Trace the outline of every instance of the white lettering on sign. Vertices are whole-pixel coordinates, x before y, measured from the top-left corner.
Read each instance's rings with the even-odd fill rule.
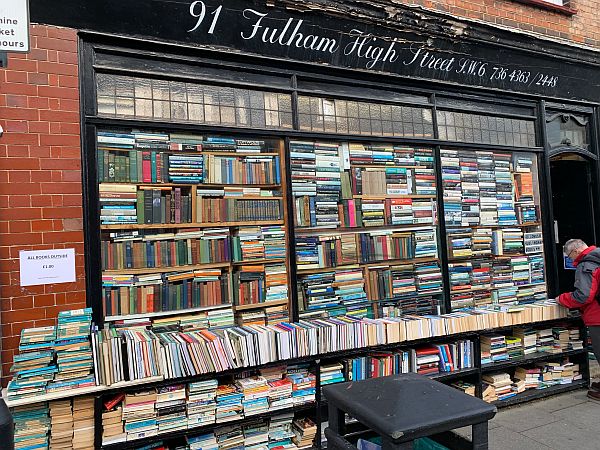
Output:
[[[384,70],[389,72],[406,73],[408,67],[414,68],[418,74],[425,74],[429,77],[447,79],[452,74],[472,83],[482,84],[491,82],[504,87],[513,86],[539,86],[545,88],[557,88],[559,83],[559,77],[551,74],[529,70],[525,68],[505,67],[483,59],[470,57],[464,53],[453,56],[446,51],[437,50],[424,43],[407,45],[401,38],[375,35],[357,28],[345,31],[312,26],[301,19],[270,16],[268,12],[263,12],[249,8],[242,10],[226,10],[228,15],[237,14],[237,18],[228,17],[223,19],[225,15],[223,5],[209,8],[203,0],[195,0],[190,4],[189,13],[195,21],[189,33],[197,32],[212,35],[219,32],[219,21],[229,27],[233,23],[240,26],[239,35],[243,41],[258,42],[269,45],[300,49],[334,55],[333,58],[342,65],[364,68],[370,70]],[[307,31],[307,29],[329,32],[330,36]]]
[[[28,0],[2,0],[0,3],[0,51],[15,52],[29,52],[29,23]]]

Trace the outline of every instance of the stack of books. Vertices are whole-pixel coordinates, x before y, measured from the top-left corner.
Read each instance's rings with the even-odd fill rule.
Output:
[[[74,420],[71,400],[51,401],[49,410],[51,422],[50,435],[50,449],[60,449],[69,450],[73,448],[73,430]]]
[[[72,411],[73,413],[73,437],[72,446],[73,450],[90,450],[94,449],[94,397],[88,396],[90,397],[77,397],[73,399]]]
[[[523,347],[523,343],[520,337],[512,336],[506,336],[505,343],[506,341],[506,351],[509,359],[513,359],[518,358],[524,356]]]
[[[412,358],[411,366],[414,372],[424,375],[440,373],[440,363],[441,359],[439,349],[434,346],[426,346],[411,351],[411,360]]]
[[[94,386],[96,381],[93,371],[93,354],[90,341],[91,325],[91,308],[78,310],[64,311],[59,312],[56,333],[56,340],[54,346],[58,370],[54,377],[54,381],[48,384],[47,388],[48,392],[65,389]]]
[[[127,437],[124,427],[122,406],[121,403],[124,398],[125,394],[120,394],[104,402],[104,409],[102,413],[102,442],[106,445],[125,441]]]
[[[322,365],[320,368],[320,384],[325,385],[337,383],[345,381],[343,373],[343,365],[339,363],[331,363],[333,364]]]
[[[101,225],[118,224],[134,224],[138,223],[138,216],[137,211],[143,209],[144,205],[138,205],[138,193],[136,185],[105,183],[99,183],[100,218]]]
[[[190,450],[218,450],[219,448],[214,432],[198,435],[186,436],[186,442]]]
[[[506,339],[504,335],[481,335],[481,363],[484,364],[508,360],[509,358],[507,351]]]
[[[537,333],[535,329],[518,328],[513,330],[513,335],[520,339],[522,345],[523,351],[523,355],[528,355],[536,352]]]
[[[49,442],[48,435],[51,425],[51,420],[49,416],[48,402],[39,402],[31,405],[16,407],[11,410],[14,426],[14,443],[16,449],[44,449],[48,448]]]
[[[269,391],[270,389],[267,380],[261,376],[253,376],[235,380],[235,383],[239,391],[243,394],[242,403],[245,417],[266,412],[269,410]]]
[[[157,435],[158,431],[157,418],[155,406],[157,395],[155,390],[143,391],[136,393],[127,393],[123,399],[122,414],[127,441],[139,439]]]
[[[300,449],[311,448],[313,444],[317,432],[317,428],[315,423],[311,419],[307,418],[298,418],[293,421],[292,431],[293,431],[295,435],[292,439],[293,443]]]
[[[494,392],[490,397],[499,400],[504,400],[514,396],[517,394],[512,388],[513,381],[508,373],[500,372],[499,373],[485,374],[482,377],[483,382],[488,385],[492,388]],[[483,400],[487,400],[485,396]]]
[[[215,429],[215,435],[219,450],[225,450],[238,448],[242,448],[244,444],[244,437],[242,427],[237,425],[230,426],[226,426]]]
[[[316,376],[310,372],[307,366],[300,365],[296,366],[289,366],[287,370],[287,378],[292,382],[292,396],[294,405],[299,405],[313,402],[315,401],[316,387]]]
[[[275,448],[284,450],[287,449],[294,449],[297,447],[293,444],[292,439],[295,435],[292,426],[294,418],[294,413],[288,413],[271,417],[269,425],[269,444],[268,446],[270,449]]]
[[[550,329],[540,329],[536,330],[537,337],[536,342],[536,352],[551,352],[553,348],[554,344],[554,340],[553,335],[551,327]]]
[[[194,382],[188,384],[187,389],[187,427],[191,428],[208,424],[215,423],[216,419],[216,393],[219,382],[215,379],[209,379],[209,380]]]
[[[268,448],[269,438],[269,421],[266,419],[248,423],[243,425],[244,445],[244,449],[258,450]]]
[[[244,396],[237,388],[235,384],[226,384],[222,385],[219,385],[216,391],[216,422],[220,423],[239,419],[243,417],[243,409],[242,400]]]
[[[524,386],[524,390],[531,389],[538,389],[540,384],[541,380],[542,369],[538,367],[516,367],[514,378],[521,381]]]
[[[186,401],[186,386],[181,384],[179,385],[167,386],[158,388],[155,406],[157,418],[158,432],[159,434],[178,430],[187,429],[187,417],[186,412],[187,408]]]
[[[14,378],[8,383],[7,394],[8,399],[17,399],[34,397],[45,394],[47,385],[53,378],[58,369],[54,359],[54,343],[56,336],[55,326],[36,328],[22,329],[19,347],[20,354],[14,356],[11,371]]]

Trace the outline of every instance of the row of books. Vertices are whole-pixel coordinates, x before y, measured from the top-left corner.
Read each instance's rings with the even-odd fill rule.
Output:
[[[534,194],[533,174],[535,155],[518,153],[513,154],[495,152],[456,150],[441,150],[441,164],[445,218],[447,226],[468,226],[489,225],[506,226],[535,222],[540,218]]]
[[[229,272],[217,269],[201,269],[184,272],[176,272],[163,274],[133,275],[102,275],[102,296],[105,316],[152,313],[159,312],[173,311],[230,304],[232,300],[230,292],[231,276]]]
[[[453,343],[425,346],[392,352],[382,352],[372,353],[365,356],[349,359],[341,360],[345,381],[356,381],[390,375],[413,372],[426,375],[442,373],[449,373],[474,367],[474,345],[472,341],[466,340],[461,340]]]
[[[528,366],[515,368],[514,376],[507,372],[500,372],[482,375],[483,385],[483,400],[489,402],[506,400],[519,394],[529,389],[545,389],[553,386],[570,384],[583,378],[578,365],[570,361],[566,358],[561,361],[539,362],[529,367]]]
[[[349,143],[348,148],[350,164],[379,165],[404,166],[410,167],[415,166],[425,168],[433,169],[434,165],[433,153],[431,149],[423,148],[414,148],[391,144],[375,144]]]
[[[358,144],[291,141],[290,146],[292,189],[294,200],[296,225],[302,227],[354,227],[409,224],[427,224],[435,222],[435,203],[430,199],[393,198],[393,197],[417,195],[434,197],[436,193],[432,150],[413,149],[381,145],[365,146]],[[398,167],[368,167],[378,161],[386,166],[396,162]]]
[[[149,321],[129,322],[125,325],[115,324],[109,328],[93,334],[94,348],[97,354],[95,360],[104,362],[98,372],[104,372],[99,378],[105,383],[144,379],[153,377],[176,378],[223,371],[230,369],[253,366],[328,353],[403,342],[411,340],[477,330],[496,328],[564,317],[567,310],[550,301],[513,308],[480,308],[465,312],[458,312],[437,316],[407,316],[395,318],[372,319],[343,316],[264,326],[253,325],[215,329],[206,329],[199,326],[191,328],[176,326],[152,328]],[[145,359],[139,361],[132,355],[145,354]]]
[[[102,415],[103,423],[103,444],[135,440],[182,430],[190,430],[208,425],[225,423],[251,417],[256,415],[288,409],[315,402],[316,376],[309,371],[308,366],[281,366],[260,371],[250,376],[243,375],[231,381],[212,379],[186,384],[171,385],[149,390],[117,395],[105,401]]]
[[[379,199],[363,199],[359,198],[343,199],[337,205],[337,213],[330,212],[328,218],[332,222],[325,224],[316,203],[315,197],[296,197],[294,201],[295,211],[295,223],[301,227],[317,227],[317,214],[320,215],[321,223],[318,228],[357,228],[381,226],[436,224],[436,200],[428,199],[395,198]]]
[[[34,397],[57,391],[92,386],[96,385],[96,380],[93,369],[93,354],[90,341],[91,325],[91,308],[81,310],[63,311],[59,312],[57,326],[52,326],[24,329],[20,333],[19,354],[14,356],[11,371],[13,376],[7,387],[7,397],[14,400]]]
[[[77,397],[72,399],[37,403],[31,405],[12,408],[12,415],[14,423],[14,444],[17,449],[49,449],[66,450],[94,450],[94,397]]]
[[[263,326],[251,325],[240,327],[233,326],[233,313],[229,310],[216,310],[197,315],[117,322],[102,330],[93,330],[91,337],[94,370],[95,374],[80,376],[90,372],[87,354],[81,354],[83,343],[74,347],[74,367],[60,363],[69,380],[49,382],[59,370],[54,356],[31,363],[34,368],[21,368],[32,380],[17,373],[8,387],[8,400],[39,396],[45,393],[96,384],[107,385],[128,381],[161,378],[177,378],[253,366],[340,351],[344,351],[479,330],[491,329],[565,317],[567,310],[552,300],[517,307],[482,308],[436,316],[406,316],[394,318],[370,319],[345,316]],[[54,345],[54,334],[24,331],[21,352],[44,353],[45,349]],[[70,311],[63,313],[66,318],[81,316],[81,312]],[[78,319],[72,319],[75,329],[80,329]],[[32,343],[28,337],[32,335],[37,336]],[[17,355],[15,363],[20,361]]]
[[[482,365],[514,359],[537,353],[547,353],[551,354],[560,353],[571,350],[583,349],[583,341],[580,339],[579,328],[573,327],[555,327],[542,329],[524,328],[516,328],[510,335],[498,334],[485,335],[481,336],[481,361]]]
[[[299,270],[305,270],[332,267],[360,263],[368,263],[391,260],[409,260],[417,258],[437,258],[437,241],[435,229],[419,229],[414,231],[405,231],[383,230],[355,233],[342,233],[336,234],[326,233],[316,236],[296,235],[296,257]]]
[[[192,222],[192,197],[189,191],[184,191],[179,187],[138,186],[134,185],[101,183],[99,187],[100,215],[101,224],[176,224]]]
[[[542,232],[538,231],[524,231],[520,228],[505,228],[501,229],[483,228],[447,228],[448,255],[450,259],[464,259],[491,256],[494,255],[498,256],[516,254],[528,254],[541,253],[543,250],[543,243]]]
[[[207,184],[237,184],[241,185],[264,184],[276,185],[281,183],[281,176],[280,157],[277,155],[263,155],[259,153],[251,156],[225,156],[210,154],[204,156],[204,178],[203,182]]]
[[[231,232],[228,228],[220,228],[162,233],[133,231],[126,231],[107,234],[101,243],[102,270],[118,270],[148,268],[166,268],[190,265],[261,260],[279,260],[284,258],[286,254],[285,227],[278,225],[270,226],[240,227]]]
[[[207,196],[205,192],[198,191],[197,194],[196,212],[197,210],[196,221],[200,223],[237,222],[267,221],[271,220],[276,221],[283,219],[282,199],[250,199],[242,197],[238,198]]]
[[[311,448],[317,431],[316,425],[311,419],[304,417],[295,418],[293,413],[277,414],[269,419],[261,419],[242,425],[233,425],[216,428],[214,431],[196,436],[186,436],[186,440],[190,450],[225,450],[233,448],[241,448],[250,450],[279,449],[291,450]]]
[[[157,150],[115,149],[107,150],[111,147],[99,147],[97,159],[98,165],[98,181],[113,183],[176,183],[195,184],[202,183],[203,177],[203,155],[178,155]]]

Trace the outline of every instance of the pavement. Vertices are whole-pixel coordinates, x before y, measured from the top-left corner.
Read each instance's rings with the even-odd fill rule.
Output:
[[[591,400],[586,397],[587,390],[582,389],[511,407],[501,409],[489,424],[489,450],[600,450],[600,401]],[[464,428],[456,431],[470,437],[470,429]]]

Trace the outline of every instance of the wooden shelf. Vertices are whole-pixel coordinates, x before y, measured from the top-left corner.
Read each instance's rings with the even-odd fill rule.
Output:
[[[93,386],[81,388],[62,390],[32,397],[10,400],[6,394],[6,390],[4,391],[3,398],[7,406],[10,408],[38,403],[66,398],[97,393],[106,390],[108,386],[101,385],[99,386]],[[150,382],[147,378],[144,382]]]
[[[410,194],[406,195],[385,195],[379,196],[357,195],[353,195],[353,198],[361,199],[366,200],[374,200],[397,199],[436,199],[438,196],[434,195]]]
[[[101,230],[106,230],[125,229],[129,230],[142,229],[164,229],[187,228],[221,228],[247,226],[257,226],[280,225],[284,224],[284,220],[273,220],[271,221],[257,221],[235,222],[202,223],[191,223],[169,224],[118,224],[100,225]]]
[[[390,266],[402,264],[413,264],[427,262],[439,261],[439,258],[412,258],[414,259],[391,260],[379,261],[367,263],[357,263],[332,267],[324,268],[302,269],[298,266],[297,274],[303,274],[320,273],[354,269],[359,268],[378,266]]]
[[[158,268],[143,268],[121,269],[115,269],[103,270],[101,274],[108,275],[118,275],[141,274],[147,274],[166,273],[184,271],[197,270],[209,268],[226,268],[231,266],[232,262],[223,262],[221,263],[209,263],[194,265],[174,266]]]
[[[207,154],[221,156],[240,156],[244,157],[265,156],[280,156],[280,153],[268,152],[241,152],[233,151],[229,152],[225,151],[217,151],[207,150],[203,149],[199,154]]]
[[[526,223],[513,225],[497,225],[499,224],[491,225],[475,225],[471,226],[465,225],[446,225],[447,229],[460,228],[472,228],[476,229],[487,228],[513,228],[526,227],[541,226],[541,222],[530,222]]]
[[[583,348],[584,349],[569,350],[557,353],[543,352],[537,352],[529,354],[516,358],[508,359],[510,360],[482,364],[481,369],[482,373],[487,373],[508,368],[545,360],[556,359],[561,359],[565,357],[587,353],[587,349]]]
[[[395,224],[376,226],[348,227],[329,227],[325,226],[317,227],[295,227],[295,233],[315,233],[324,232],[322,233],[333,232],[347,233],[352,232],[369,232],[379,230],[387,230],[385,229],[395,230],[399,229],[404,230],[408,230],[428,228],[437,228],[437,224],[419,224]]]
[[[231,264],[235,266],[252,265],[257,264],[273,264],[278,263],[278,264],[287,262],[285,258],[280,258],[276,259],[259,259],[255,260],[235,261],[231,263]]]
[[[274,306],[288,305],[288,299],[282,300],[272,301],[254,304],[242,305],[234,305],[233,307],[234,311],[242,311],[246,310],[259,309]]]
[[[429,167],[420,165],[418,166],[402,165],[388,164],[390,165],[382,164],[357,163],[350,161],[350,165],[354,167],[375,168],[395,168],[418,169],[433,169],[433,167]]]
[[[192,313],[212,310],[219,309],[223,309],[232,307],[232,303],[226,303],[228,304],[208,306],[186,309],[170,311],[164,311],[143,313],[139,313],[123,315],[106,316],[104,319],[105,322],[111,322],[123,320],[136,319],[140,319],[154,317],[165,317],[177,315],[191,314]]]
[[[552,386],[544,389],[530,389],[516,395],[505,400],[498,400],[493,402],[494,405],[500,408],[514,405],[560,393],[567,392],[579,389],[587,388],[588,384],[588,380],[576,380],[569,384],[564,384]]]

